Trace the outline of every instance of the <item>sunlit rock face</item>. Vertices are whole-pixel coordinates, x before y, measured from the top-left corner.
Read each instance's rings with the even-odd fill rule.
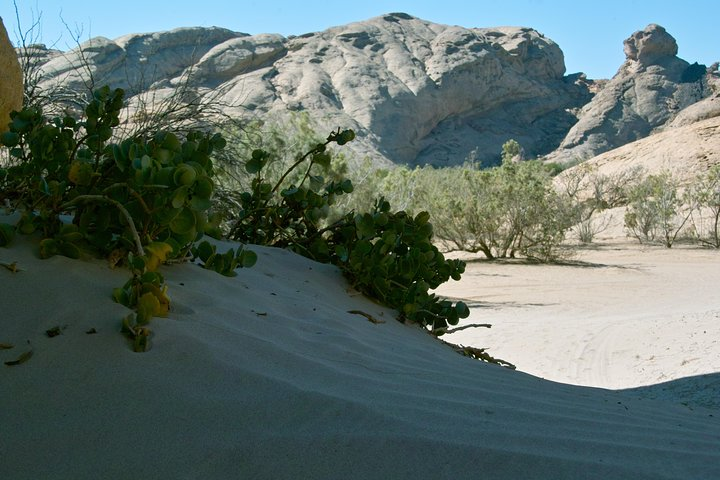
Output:
[[[9,39],[8,34],[0,17],[0,133],[6,132],[10,119],[9,115],[11,111],[18,110],[22,107],[23,97],[23,79],[20,65],[15,51]]]
[[[72,91],[85,91],[90,71],[95,84],[126,88],[131,102],[150,91],[155,102],[168,97],[189,79],[194,92],[212,92],[223,114],[238,118],[280,118],[306,111],[320,134],[340,127],[356,129],[358,139],[344,148],[356,159],[370,158],[376,165],[455,165],[470,161],[483,165],[498,163],[502,144],[511,138],[519,142],[527,157],[545,156],[563,161],[588,157],[645,136],[672,120],[684,108],[709,95],[703,68],[676,58],[677,43],[663,28],[652,24],[625,41],[627,59],[611,82],[595,84],[581,73],[566,75],[563,54],[559,46],[536,30],[524,27],[469,28],[432,23],[403,13],[392,13],[362,21],[294,37],[271,34],[249,35],[220,28],[183,28],[166,32],[127,35],[114,40],[96,37],[81,45],[83,56],[76,50],[62,54],[48,51],[45,57],[43,86],[60,85]],[[85,60],[89,68],[76,68]]]

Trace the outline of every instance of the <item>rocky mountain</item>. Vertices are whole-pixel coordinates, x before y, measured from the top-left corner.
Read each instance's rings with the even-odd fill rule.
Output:
[[[594,83],[581,74],[566,75],[563,54],[559,46],[535,30],[521,27],[469,28],[436,24],[400,12],[292,38],[274,34],[249,35],[219,28],[186,28],[165,32],[129,35],[113,40],[97,37],[66,53],[34,48],[45,75],[42,86],[49,87],[59,83],[73,91],[83,91],[91,74],[94,83],[122,87],[136,95],[151,90],[161,98],[188,79],[198,91],[215,92],[226,114],[236,117],[280,118],[299,111],[307,112],[320,132],[342,127],[355,129],[359,138],[350,145],[358,157],[369,156],[376,164],[451,165],[470,160],[488,165],[498,161],[503,142],[513,138],[521,144],[527,157],[544,156],[561,161],[587,157],[643,137],[681,117],[685,108],[711,96],[704,68],[678,59],[676,41],[659,26],[652,25],[625,41],[626,61],[611,81]],[[715,103],[683,118],[710,117],[716,113]]]

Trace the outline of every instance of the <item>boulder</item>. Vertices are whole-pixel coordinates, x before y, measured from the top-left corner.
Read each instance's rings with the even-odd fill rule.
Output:
[[[0,19],[0,133],[5,132],[7,130],[10,119],[9,115],[12,111],[21,109],[23,102],[23,77],[19,61],[8,35],[1,18]]]
[[[629,38],[624,41],[624,52],[628,60],[636,61],[644,65],[651,65],[666,57],[673,57],[677,55],[678,51],[678,47],[676,41],[663,27],[656,24],[650,24],[644,30],[634,32]]]

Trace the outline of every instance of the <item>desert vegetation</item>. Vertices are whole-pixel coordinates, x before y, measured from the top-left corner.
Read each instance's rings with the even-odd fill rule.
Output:
[[[241,122],[223,115],[218,97],[196,89],[190,70],[174,91],[157,102],[151,95],[126,104],[123,89],[97,88],[80,50],[78,69],[88,69],[87,92],[69,94],[59,83],[51,90],[40,89],[40,63],[34,59],[27,31],[21,39],[25,89],[25,109],[12,115],[10,129],[0,140],[6,148],[0,160],[0,200],[19,217],[15,225],[0,224],[0,245],[8,245],[17,233],[39,235],[42,257],[97,255],[128,267],[132,277],[114,292],[113,299],[135,310],[123,320],[123,329],[138,352],[149,348],[149,319],[168,314],[170,301],[159,264],[192,260],[223,275],[233,276],[237,267],[251,267],[258,258],[246,248],[221,252],[205,236],[226,237],[239,242],[288,248],[313,259],[338,265],[358,290],[400,311],[400,319],[416,323],[439,335],[470,313],[465,304],[439,299],[431,291],[450,279],[459,279],[464,270],[463,262],[446,259],[442,251],[458,250],[483,254],[488,260],[520,257],[541,262],[557,262],[571,254],[571,234],[581,243],[590,243],[608,224],[596,214],[608,209],[623,207],[626,232],[643,243],[658,243],[670,248],[680,240],[720,248],[720,168],[715,167],[689,185],[681,185],[669,174],[645,175],[636,169],[607,177],[582,164],[561,173],[559,166],[526,159],[521,145],[511,138],[501,147],[502,165],[485,169],[471,162],[458,167],[376,169],[370,161],[348,160],[340,148],[354,139],[354,131],[338,129],[324,138],[313,130],[311,118],[299,113],[282,122],[254,119]]]
[[[0,245],[9,245],[16,233],[40,236],[40,256],[46,258],[58,254],[74,258],[90,254],[107,258],[113,265],[126,264],[132,277],[112,294],[116,301],[136,310],[121,322],[136,351],[149,349],[150,330],[147,325],[153,316],[166,316],[171,306],[164,279],[158,268],[161,264],[197,259],[202,266],[232,277],[236,267],[251,267],[257,256],[247,249],[218,253],[216,247],[203,239],[205,235],[226,235],[241,242],[289,248],[309,257],[338,265],[360,291],[399,311],[401,320],[420,324],[438,336],[470,313],[465,304],[439,299],[429,291],[451,278],[457,280],[465,269],[462,261],[445,259],[433,242],[433,228],[427,211],[415,215],[393,210],[387,200],[378,197],[369,211],[335,213],[336,219],[328,221],[336,198],[354,191],[351,180],[338,178],[327,181],[320,173],[332,171],[329,144],[343,145],[355,139],[353,130],[337,130],[277,171],[267,167],[276,165],[273,150],[254,149],[238,163],[226,163],[225,178],[243,182],[236,175],[239,165],[250,178],[248,189],[230,189],[226,183],[217,205],[214,200],[217,177],[213,157],[228,144],[221,134],[188,130],[181,134],[160,129],[152,133],[134,130],[124,138],[116,133],[123,104],[123,90],[103,87],[95,91],[82,116],[45,117],[37,104],[11,114],[9,129],[0,140],[8,152],[0,171],[0,197],[9,211],[20,213],[17,222],[0,226]]]

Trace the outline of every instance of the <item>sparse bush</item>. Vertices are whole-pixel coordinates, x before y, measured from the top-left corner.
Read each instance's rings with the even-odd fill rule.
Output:
[[[695,201],[696,207],[691,218],[695,237],[701,244],[715,248],[720,248],[720,165],[714,165],[706,174],[699,176],[690,188],[689,192],[689,196]]]
[[[671,248],[678,236],[685,226],[694,208],[685,206],[689,197],[684,198],[680,193],[678,182],[668,173],[649,175],[629,191],[629,203],[625,216],[625,226],[629,233],[641,242],[649,243],[659,240],[666,248]]]
[[[481,252],[489,259],[511,257],[521,255],[541,261],[554,261],[564,254],[561,245],[575,218],[571,203],[557,193],[553,187],[548,172],[542,164],[536,161],[513,162],[505,161],[501,166],[484,170],[478,170],[470,166],[436,172],[435,183],[427,185],[425,200],[433,217],[438,219],[437,233],[439,238],[456,249],[474,252]]]
[[[524,151],[520,144],[514,139],[510,139],[502,145],[501,158],[502,162],[518,162],[524,160]]]

